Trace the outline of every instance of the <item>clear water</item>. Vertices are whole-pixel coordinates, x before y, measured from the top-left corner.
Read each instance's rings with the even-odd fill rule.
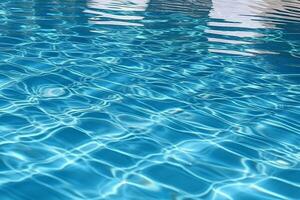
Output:
[[[1,0],[0,9],[0,200],[77,200],[120,199],[137,200],[178,199],[247,200],[300,199],[300,25],[300,1],[295,0],[66,0]]]

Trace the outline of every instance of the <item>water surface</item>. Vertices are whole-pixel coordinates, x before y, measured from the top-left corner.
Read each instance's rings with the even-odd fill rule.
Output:
[[[0,8],[0,200],[67,200],[86,199],[90,200],[125,199],[132,200],[147,199],[152,200],[165,199],[251,200],[300,199],[300,103],[300,1],[294,0],[103,0],[1,0]]]

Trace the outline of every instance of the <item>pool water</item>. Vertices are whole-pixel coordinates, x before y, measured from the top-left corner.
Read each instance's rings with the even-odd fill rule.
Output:
[[[46,0],[1,0],[0,7],[0,200],[114,200],[118,199],[139,200],[195,199],[214,200],[251,200],[300,199],[300,1],[295,0]]]

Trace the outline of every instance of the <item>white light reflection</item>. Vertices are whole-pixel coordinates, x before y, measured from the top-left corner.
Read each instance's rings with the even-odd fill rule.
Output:
[[[259,20],[260,16],[264,16],[264,17],[273,15],[270,13],[275,13],[281,10],[285,10],[285,7],[288,3],[281,0],[212,0],[212,8],[210,12],[209,17],[213,19],[221,19],[225,22],[210,22],[209,25],[214,26],[228,26],[228,22],[232,22],[230,24],[231,27],[252,28],[250,29],[265,28],[276,28],[276,23],[268,23],[263,20]]]
[[[212,0],[212,7],[209,13],[208,29],[205,30],[208,36],[208,41],[213,44],[227,44],[231,45],[226,47],[219,45],[212,45],[209,49],[210,52],[217,52],[237,55],[252,56],[258,54],[277,54],[274,52],[263,50],[249,49],[248,45],[255,44],[255,38],[264,37],[263,30],[269,29],[281,29],[279,25],[290,20],[299,20],[300,15],[294,12],[287,10],[292,7],[299,7],[299,3],[294,0],[289,1],[277,0]],[[239,46],[231,46],[235,44]]]
[[[88,10],[87,8],[84,12],[90,14],[95,15],[88,20],[92,24],[110,25],[133,26],[144,26],[140,21],[144,18],[143,13],[147,8],[149,0],[92,0],[87,3]]]

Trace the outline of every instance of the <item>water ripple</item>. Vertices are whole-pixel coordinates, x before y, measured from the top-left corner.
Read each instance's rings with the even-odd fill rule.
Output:
[[[285,199],[298,200],[300,195],[300,128],[299,124],[300,114],[300,69],[299,51],[300,43],[300,2],[296,0],[122,0],[76,0],[72,1],[52,0],[3,0],[0,4],[0,156],[0,199],[29,200],[42,199],[87,199],[91,200],[114,199],[209,199],[213,200],[226,199]]]

